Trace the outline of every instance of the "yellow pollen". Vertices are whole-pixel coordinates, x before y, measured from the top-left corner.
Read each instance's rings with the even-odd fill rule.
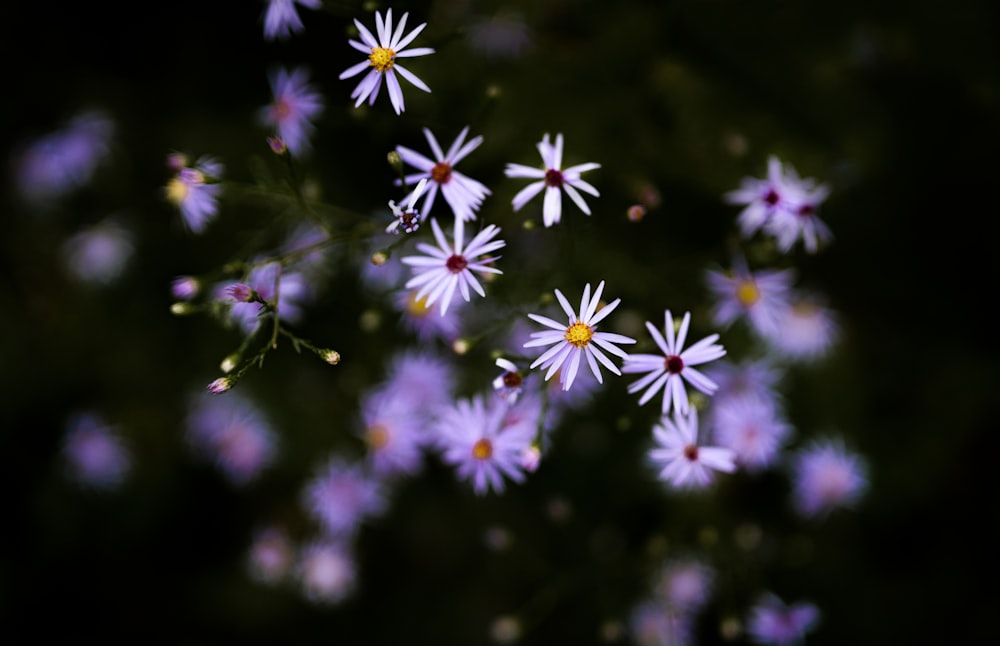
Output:
[[[190,187],[178,177],[173,177],[166,186],[166,195],[168,200],[174,204],[180,204],[186,197]]]
[[[760,293],[755,283],[751,280],[744,280],[739,283],[736,293],[737,298],[744,307],[749,307],[755,304],[760,299]]]
[[[377,72],[387,72],[393,65],[396,54],[394,50],[380,47],[371,48],[372,53],[369,57],[370,65],[375,68]]]
[[[492,456],[493,450],[492,444],[489,439],[481,438],[472,446],[472,455],[475,459],[482,460],[487,460]]]
[[[369,446],[374,450],[382,449],[389,441],[389,432],[387,428],[380,424],[376,424],[366,429],[366,440]]]
[[[577,322],[568,327],[564,336],[569,343],[579,348],[587,345],[593,336],[593,329],[589,326],[581,322]]]

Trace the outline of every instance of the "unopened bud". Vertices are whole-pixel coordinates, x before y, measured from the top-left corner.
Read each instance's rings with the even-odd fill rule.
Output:
[[[452,344],[452,348],[455,353],[459,355],[463,355],[467,353],[471,346],[472,345],[469,340],[460,338],[455,340]]]
[[[175,279],[171,284],[171,292],[174,297],[181,300],[189,300],[198,294],[200,290],[200,283],[196,278],[189,276],[183,276]]]
[[[285,141],[281,137],[275,136],[267,136],[267,143],[273,152],[278,155],[284,155],[287,151],[287,146]]]
[[[225,293],[236,302],[241,302],[245,303],[254,300],[255,292],[250,286],[243,283],[235,283],[225,288]]]
[[[208,391],[214,394],[220,394],[226,392],[233,386],[234,380],[229,377],[223,377],[215,380],[206,387]]]
[[[646,208],[641,205],[637,204],[629,207],[627,213],[628,219],[632,222],[637,222],[641,221],[646,214]]]
[[[388,253],[384,251],[378,251],[373,254],[370,259],[372,264],[376,266],[380,266],[384,265],[387,261],[389,257]]]
[[[177,302],[172,304],[170,310],[172,314],[177,315],[187,315],[192,313],[196,310],[193,306],[188,303],[181,302]]]
[[[390,166],[398,173],[403,174],[403,162],[401,157],[398,152],[394,150],[387,153],[387,160]]]
[[[336,365],[341,361],[341,356],[339,352],[329,349],[325,349],[320,354],[321,358],[326,362],[332,365]]]
[[[240,357],[238,353],[234,353],[224,358],[220,365],[221,372],[227,373],[231,372],[235,368],[239,361]]]
[[[520,464],[527,472],[535,472],[539,466],[541,455],[539,447],[535,445],[531,445],[522,451],[520,458]]]

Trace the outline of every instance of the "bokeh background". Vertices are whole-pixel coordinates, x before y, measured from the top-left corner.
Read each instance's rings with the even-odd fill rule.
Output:
[[[998,638],[995,583],[997,382],[990,276],[997,276],[993,227],[1000,90],[997,7],[991,2],[666,1],[411,2],[391,6],[429,24],[419,42],[438,51],[409,65],[434,91],[428,95],[404,86],[408,110],[397,118],[383,95],[372,109],[355,110],[349,97],[355,81],[336,78],[358,58],[345,41],[353,17],[370,25],[375,4],[325,1],[323,11],[301,10],[306,31],[284,42],[265,42],[258,0],[181,0],[121,9],[84,3],[15,3],[4,11],[8,61],[2,144],[8,154],[0,254],[1,449],[6,504],[0,561],[0,616],[13,644],[86,637],[177,644],[305,642],[487,644],[498,616],[522,620],[522,643],[629,643],[614,630],[648,591],[648,576],[666,556],[687,551],[706,555],[717,571],[716,593],[698,622],[698,644],[726,643],[719,622],[742,612],[759,589],[816,602],[825,617],[810,644],[940,643]],[[819,254],[793,256],[801,278],[839,313],[843,338],[826,361],[792,370],[784,386],[800,440],[833,429],[869,460],[872,484],[860,506],[809,524],[787,509],[787,482],[778,476],[734,476],[705,496],[671,497],[638,472],[652,411],[638,408],[621,380],[609,382],[599,402],[561,425],[543,469],[502,496],[477,497],[436,461],[393,493],[391,509],[357,538],[358,588],[340,605],[310,604],[293,585],[264,586],[246,575],[246,553],[252,533],[262,522],[279,521],[301,536],[310,532],[298,493],[316,465],[334,452],[359,452],[351,430],[360,394],[379,380],[388,355],[407,343],[385,308],[380,310],[358,281],[359,247],[331,254],[332,276],[296,331],[345,357],[335,368],[282,346],[236,387],[264,407],[280,436],[280,459],[249,487],[233,486],[184,442],[188,398],[212,379],[240,336],[207,317],[170,315],[170,282],[178,275],[208,272],[244,253],[253,234],[274,224],[269,202],[230,198],[204,236],[191,235],[163,195],[169,151],[219,156],[233,181],[253,182],[258,168],[284,171],[266,147],[256,112],[271,99],[266,75],[275,65],[307,66],[327,102],[302,176],[329,203],[375,217],[396,194],[385,156],[397,143],[423,150],[420,128],[430,127],[447,141],[465,125],[486,138],[466,170],[493,189],[479,217],[513,232],[538,209],[512,214],[509,201],[521,184],[503,177],[505,162],[536,163],[534,145],[544,132],[564,132],[570,161],[602,163],[590,178],[602,191],[590,219],[569,211],[565,230],[536,231],[534,255],[494,284],[496,297],[531,301],[543,292],[604,279],[636,316],[657,319],[662,309],[705,311],[705,266],[729,259],[737,210],[721,200],[744,176],[761,175],[771,153],[833,188],[821,212],[836,240]],[[85,109],[102,109],[116,124],[109,154],[88,184],[42,206],[25,198],[17,180],[18,150]],[[65,476],[60,450],[68,417],[78,410],[98,410],[122,431],[135,465],[123,487],[111,492],[81,488]],[[135,251],[111,286],[84,285],[67,271],[62,243],[81,228],[114,214],[132,232]],[[490,52],[471,27],[498,15],[521,25]],[[628,222],[625,210],[654,192],[660,200],[641,222]],[[749,525],[762,530],[761,548],[741,551],[733,538]],[[498,528],[511,544],[500,551],[489,546]],[[360,325],[374,308],[383,324]],[[738,353],[737,334],[722,342]]]

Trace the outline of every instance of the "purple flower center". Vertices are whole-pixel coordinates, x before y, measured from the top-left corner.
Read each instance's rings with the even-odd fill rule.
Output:
[[[774,189],[770,189],[766,195],[764,196],[763,200],[767,205],[772,206],[776,205],[780,200],[780,196]]]
[[[669,373],[674,374],[680,374],[684,367],[684,363],[680,356],[675,355],[671,355],[666,357],[664,362],[664,366]]]
[[[444,184],[450,181],[452,173],[452,168],[450,164],[446,162],[437,162],[432,168],[430,173],[431,179],[439,184]]]
[[[685,458],[690,461],[693,462],[697,461],[699,454],[698,445],[690,444],[685,447],[683,453]]]
[[[446,268],[451,272],[456,274],[461,272],[467,267],[468,263],[465,257],[457,254],[449,257],[446,262]]]
[[[546,185],[552,187],[561,187],[564,181],[564,178],[562,172],[556,169],[548,169],[545,174],[544,180]]]

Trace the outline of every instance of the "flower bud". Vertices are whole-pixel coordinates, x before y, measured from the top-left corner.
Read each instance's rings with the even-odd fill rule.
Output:
[[[207,386],[208,391],[214,394],[220,394],[230,390],[234,383],[234,380],[229,377],[223,377],[215,380]]]
[[[233,353],[224,358],[220,365],[221,372],[227,373],[231,372],[237,365],[240,359],[240,355],[237,353]]]
[[[341,356],[339,352],[329,349],[324,349],[320,354],[321,358],[325,361],[331,365],[335,365],[340,362]]]

